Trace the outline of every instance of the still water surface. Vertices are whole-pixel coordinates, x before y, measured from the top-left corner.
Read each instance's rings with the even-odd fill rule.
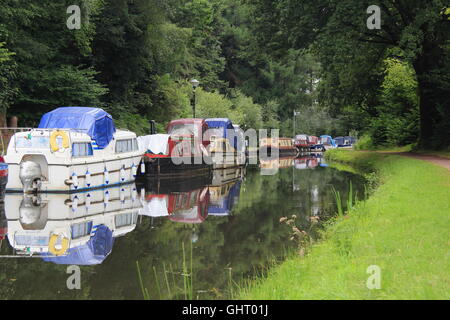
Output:
[[[224,299],[236,297],[237,287],[269,267],[276,261],[280,261],[298,245],[290,240],[291,228],[279,222],[281,217],[296,215],[299,228],[316,237],[319,226],[314,221],[325,221],[335,214],[336,208],[332,187],[340,192],[345,203],[350,181],[355,191],[361,195],[364,181],[361,176],[329,167],[320,159],[309,155],[294,160],[290,159],[280,162],[278,173],[274,175],[262,175],[259,166],[214,171],[212,176],[155,181],[151,179],[119,188],[74,195],[43,195],[25,198],[21,195],[6,195],[4,206],[0,206],[0,299],[143,299],[143,290],[152,299]],[[50,232],[70,234],[70,246],[66,253],[57,257],[49,256],[48,249]],[[79,265],[81,272],[81,289],[68,290],[67,284],[69,265]]]

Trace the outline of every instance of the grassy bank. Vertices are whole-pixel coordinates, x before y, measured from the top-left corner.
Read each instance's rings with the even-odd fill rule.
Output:
[[[425,162],[404,157],[366,152],[334,151],[328,155],[332,159],[352,164],[366,171],[376,171],[381,184],[368,200],[357,205],[355,209],[326,228],[322,241],[312,247],[309,253],[304,257],[292,257],[271,271],[267,278],[256,280],[247,288],[242,290],[241,298],[246,299],[450,299],[450,277],[448,271],[450,267],[450,214],[450,174],[447,170]],[[368,278],[367,269],[371,264],[381,267],[381,290],[369,290],[365,284]]]

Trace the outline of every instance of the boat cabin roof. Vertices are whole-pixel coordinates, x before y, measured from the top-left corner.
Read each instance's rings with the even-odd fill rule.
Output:
[[[173,120],[169,123],[168,127],[173,126],[171,125],[182,124],[201,124],[205,123],[205,119],[195,118],[188,118],[184,119],[179,119]]]
[[[234,129],[233,124],[231,120],[227,118],[211,118],[205,120],[208,125],[209,128],[217,128]]]
[[[70,129],[83,132],[89,135],[97,144],[100,149],[105,148],[113,138],[113,136],[116,131],[112,117],[110,114],[99,108],[81,107],[61,107],[43,115],[38,128],[45,129]]]

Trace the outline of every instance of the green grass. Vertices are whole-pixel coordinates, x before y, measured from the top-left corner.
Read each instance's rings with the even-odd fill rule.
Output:
[[[425,162],[405,157],[367,152],[360,152],[336,150],[326,154],[328,158],[353,164],[362,170],[375,171],[381,184],[367,201],[358,203],[351,211],[325,228],[323,240],[313,246],[304,258],[294,256],[272,270],[266,278],[257,279],[241,291],[241,299],[450,299],[450,236],[450,171]],[[367,269],[371,264],[381,267],[381,290],[369,290],[365,284],[368,278]]]

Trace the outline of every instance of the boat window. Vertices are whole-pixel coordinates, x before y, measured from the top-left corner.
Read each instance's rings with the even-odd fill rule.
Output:
[[[137,216],[136,212],[130,212],[132,213],[128,213],[120,214],[115,216],[115,224],[116,228],[119,228],[125,226],[129,226],[137,223]]]
[[[195,135],[195,125],[193,124],[175,124],[171,126],[170,127],[168,133],[170,135]]]
[[[72,156],[75,157],[81,157],[92,156],[93,154],[93,149],[91,143],[73,143],[72,146]]]
[[[137,151],[138,149],[138,145],[137,140],[135,137],[134,139],[118,140],[117,139],[115,152],[118,153],[123,153]]]
[[[44,149],[48,149],[50,145],[48,137],[37,137],[33,136],[31,137],[25,136],[27,137],[24,136],[20,137],[16,137],[15,139],[16,148],[31,148]],[[63,140],[60,138],[59,136],[60,140]]]
[[[71,227],[72,239],[76,239],[89,235],[91,232],[92,227],[92,223],[90,220],[89,222],[85,222],[72,225]]]
[[[14,238],[15,242],[17,245],[30,246],[47,246],[49,242],[49,237],[47,236],[41,236],[21,235],[16,235]],[[60,239],[57,240],[60,241]]]

